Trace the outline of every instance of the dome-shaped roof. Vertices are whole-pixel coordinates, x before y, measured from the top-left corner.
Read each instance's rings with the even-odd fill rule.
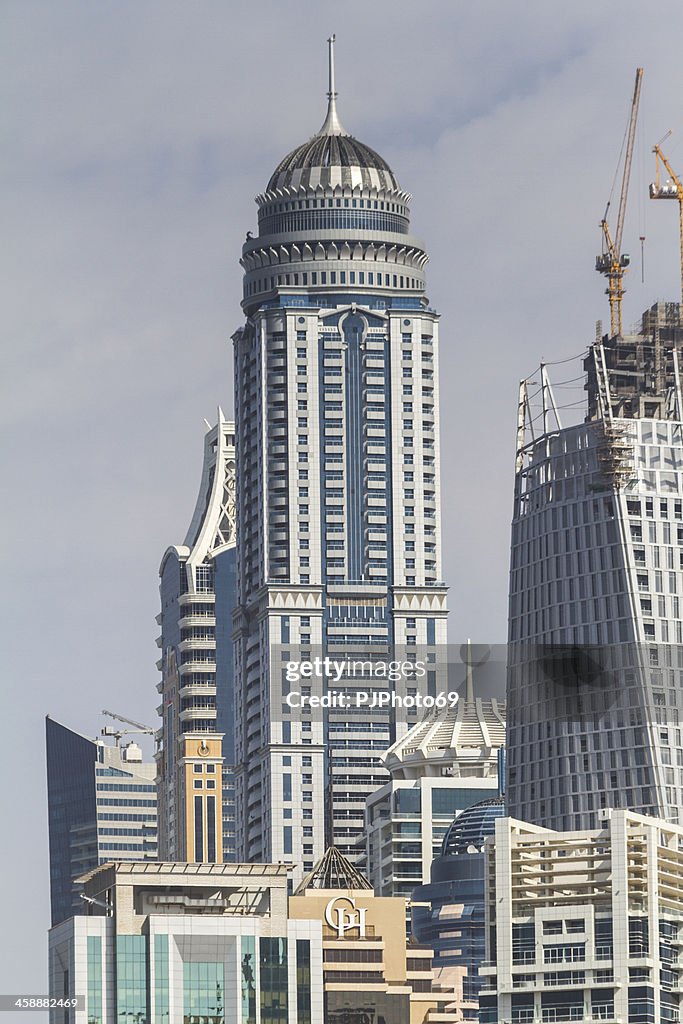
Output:
[[[321,132],[289,153],[278,165],[270,179],[267,188],[268,192],[288,187],[323,188],[339,186],[344,187],[399,191],[399,185],[385,160],[375,151],[350,135],[325,132]]]
[[[350,135],[342,126],[336,110],[336,92],[334,78],[334,35],[328,40],[329,50],[329,77],[328,108],[325,120],[320,130],[315,136],[292,151],[280,162],[270,178],[266,192],[287,188],[328,188],[343,187],[398,191],[400,187],[386,161],[376,152]]]
[[[494,834],[496,819],[504,816],[505,812],[504,800],[500,795],[477,803],[464,810],[458,815],[449,828],[444,838],[441,853],[442,858],[467,853],[469,848],[474,847],[477,851],[481,850],[486,837]]]

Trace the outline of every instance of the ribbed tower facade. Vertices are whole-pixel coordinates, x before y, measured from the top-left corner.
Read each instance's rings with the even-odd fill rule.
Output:
[[[344,131],[336,111],[332,41],[328,114],[319,132],[280,161],[258,202],[258,233],[243,246],[245,326],[234,335],[238,498],[238,607],[235,620],[237,702],[237,804],[239,857],[246,860],[297,860],[306,871],[332,842],[351,857],[362,830],[365,798],[388,778],[378,758],[403,728],[388,711],[290,716],[283,663],[320,654],[343,659],[369,652],[388,659],[395,646],[424,646],[435,664],[446,639],[446,591],[441,579],[438,402],[438,317],[425,298],[425,247],[410,233],[408,196],[383,158]],[[325,681],[307,680],[314,695],[328,689]]]
[[[542,415],[534,422],[526,384],[522,383],[510,579],[508,718],[508,809],[515,818],[560,830],[601,827],[609,808],[624,808],[678,822],[683,801],[683,475],[683,404],[680,369],[683,352],[683,335],[678,304],[659,303],[646,312],[636,333],[597,340],[586,357],[588,408],[585,422],[562,428],[546,368],[541,367]]]
[[[160,857],[165,860],[218,863],[235,859],[235,831],[233,763],[234,685],[232,642],[232,616],[236,595],[234,423],[225,420],[219,409],[218,422],[205,436],[203,469],[197,503],[184,543],[167,548],[160,567],[161,633],[157,642],[163,653],[157,665],[162,675],[157,687],[162,699],[157,711],[161,719],[157,757],[159,812]]]

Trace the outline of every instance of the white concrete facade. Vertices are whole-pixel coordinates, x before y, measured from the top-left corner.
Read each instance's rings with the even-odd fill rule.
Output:
[[[663,821],[622,810],[612,810],[601,830],[558,832],[507,818],[497,820],[495,836],[486,841],[487,870],[486,895],[487,962],[480,972],[488,977],[480,997],[480,1021],[485,1024],[507,1021],[522,1024],[575,1021],[632,1022],[648,1020],[679,1021],[681,997],[680,946],[683,939],[683,829]]]
[[[429,882],[432,862],[440,853],[443,839],[454,819],[466,808],[499,792],[498,755],[505,742],[505,703],[494,700],[471,697],[459,700],[455,708],[433,713],[412,728],[382,756],[392,780],[367,799],[365,839],[365,872],[378,895],[409,897],[415,887]]]
[[[555,412],[548,372],[542,369],[543,428],[529,426],[525,437],[520,420],[510,577],[508,711],[508,808],[516,818],[562,829],[598,827],[608,807],[624,807],[679,822],[683,790],[683,424],[676,359],[683,342],[681,327],[666,326],[679,310],[655,307],[643,316],[643,334],[595,342],[586,361],[591,419],[563,429]],[[575,680],[567,687],[559,676],[569,669]],[[523,384],[519,415],[526,418]]]

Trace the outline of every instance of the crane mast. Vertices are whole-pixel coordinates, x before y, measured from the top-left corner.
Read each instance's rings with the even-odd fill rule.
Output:
[[[681,299],[683,303],[683,185],[673,170],[669,162],[663,153],[658,143],[653,148],[656,160],[656,171],[655,182],[649,185],[649,194],[651,199],[670,199],[677,200],[679,205],[679,234],[680,256],[681,288]],[[670,178],[661,185],[660,180],[660,163],[664,166]],[[665,138],[671,133],[669,132]]]
[[[609,299],[612,336],[622,334],[622,322],[623,276],[630,262],[630,257],[621,251],[623,231],[632,162],[643,69],[637,68],[634,90],[628,124],[619,204],[615,233],[613,237],[610,231],[607,219],[610,203],[608,202],[601,224],[603,236],[602,253],[596,259],[595,269],[607,277],[608,285],[606,291]]]

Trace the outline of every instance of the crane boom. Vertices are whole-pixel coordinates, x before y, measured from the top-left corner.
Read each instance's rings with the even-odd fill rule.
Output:
[[[643,73],[643,68],[637,68],[636,76],[628,128],[627,139],[624,161],[624,165],[617,222],[614,241],[617,253],[621,253],[621,247],[625,215],[635,138],[641,86]]]
[[[634,89],[627,131],[620,199],[615,233],[612,238],[607,219],[610,203],[608,202],[601,224],[603,239],[602,254],[596,258],[596,270],[606,276],[608,280],[607,294],[609,298],[612,336],[622,334],[622,300],[624,292],[622,278],[630,262],[629,256],[621,252],[622,239],[634,146],[643,69],[637,68]]]
[[[102,714],[110,717],[114,719],[133,726],[142,732],[154,735],[155,731],[153,728],[120,715],[107,710],[102,710]]]
[[[660,148],[659,143],[652,148],[656,158],[656,173],[655,182],[649,185],[649,194],[651,199],[676,199],[679,204],[679,233],[680,255],[681,285],[681,299],[683,303],[683,185]],[[660,184],[660,160],[669,175],[669,180],[663,184]]]

